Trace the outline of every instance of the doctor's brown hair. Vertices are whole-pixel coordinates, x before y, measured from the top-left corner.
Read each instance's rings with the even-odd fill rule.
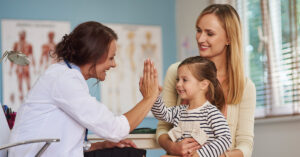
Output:
[[[208,88],[206,95],[205,95],[207,100],[212,104],[216,106],[219,110],[223,110],[222,109],[225,104],[225,99],[223,91],[219,82],[217,78],[217,70],[215,64],[211,61],[200,56],[193,56],[195,57],[190,57],[181,62],[178,68],[182,66],[187,66],[190,71],[195,78],[199,81],[207,80],[210,82]]]
[[[66,60],[78,66],[84,65],[88,63],[93,63],[93,66],[95,66],[97,61],[101,60],[105,60],[107,56],[110,44],[113,40],[117,40],[117,34],[110,28],[100,23],[91,21],[80,24],[68,35],[65,35],[62,40],[57,44],[55,52],[56,57],[57,61]]]

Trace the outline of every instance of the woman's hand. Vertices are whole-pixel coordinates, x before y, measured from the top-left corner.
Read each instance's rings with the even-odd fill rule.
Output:
[[[195,139],[191,138],[186,138],[179,142],[176,142],[170,145],[168,152],[173,155],[178,155],[186,157],[192,156],[196,153],[197,155],[196,150],[197,150],[201,148],[201,146]]]
[[[200,157],[196,151],[192,154],[192,157]]]
[[[130,147],[137,148],[135,144],[131,140],[127,139],[124,139],[117,143],[109,141],[105,141],[101,142],[92,143],[91,148],[88,150],[91,151],[100,149],[104,149],[117,147],[122,148],[126,147]]]
[[[158,80],[157,71],[154,66],[153,62],[148,59],[144,62],[144,66],[143,75],[140,80],[139,84],[140,88],[140,92],[142,93],[143,97],[143,98],[136,106],[126,113],[123,115],[127,118],[130,128],[129,132],[133,131],[142,121],[151,109],[157,98],[159,94]]]
[[[155,100],[158,96],[160,91],[158,83],[158,76],[156,68],[155,69],[154,64],[150,59],[146,59],[148,60],[145,60],[144,65],[143,75],[140,79],[139,85],[140,89],[140,91],[142,95],[145,99],[150,98],[155,98]]]

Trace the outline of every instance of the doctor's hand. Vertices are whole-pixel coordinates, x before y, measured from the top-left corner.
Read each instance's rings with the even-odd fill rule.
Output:
[[[145,59],[144,66],[143,75],[140,79],[139,85],[140,89],[140,91],[143,97],[147,99],[148,98],[152,98],[156,99],[158,96],[160,91],[159,89],[158,80],[158,76],[157,71],[155,67],[153,62],[149,59],[147,59],[146,61]]]
[[[117,147],[121,148],[128,147],[132,147],[137,148],[135,144],[135,143],[128,139],[124,139],[117,143],[109,141],[98,142],[94,143],[91,144],[91,148],[88,150],[91,151],[102,149],[112,148]]]
[[[130,147],[137,148],[137,147],[133,141],[129,139],[125,139],[123,140],[119,141],[121,142],[116,143],[116,146],[115,147],[123,148],[126,147]]]

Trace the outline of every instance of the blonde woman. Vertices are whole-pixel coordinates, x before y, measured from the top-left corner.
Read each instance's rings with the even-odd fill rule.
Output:
[[[232,138],[232,144],[231,149],[220,156],[224,157],[250,157],[252,153],[254,132],[254,114],[256,103],[256,92],[255,87],[252,81],[244,76],[244,68],[242,63],[243,59],[243,51],[241,26],[238,14],[232,6],[225,4],[213,4],[204,9],[196,21],[196,38],[198,45],[200,56],[204,57],[214,62],[217,68],[217,77],[223,89],[225,97],[226,104],[222,111],[228,122]],[[170,124],[160,121],[157,127],[157,140],[161,147],[163,147],[170,155],[191,156],[201,146],[192,138],[187,138],[179,142],[172,142],[167,133],[171,128]],[[171,106],[181,104],[183,100],[179,98],[176,92],[176,83],[178,62],[170,66],[167,72],[164,84],[163,95],[166,105]]]

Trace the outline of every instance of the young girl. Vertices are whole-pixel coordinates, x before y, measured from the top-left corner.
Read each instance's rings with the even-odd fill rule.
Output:
[[[178,75],[177,80],[176,89],[179,96],[188,103],[177,106],[166,108],[160,96],[157,100],[151,110],[154,116],[158,119],[173,124],[173,128],[168,133],[173,142],[177,142],[185,138],[194,138],[202,147],[193,154],[202,157],[218,157],[231,147],[231,134],[226,120],[220,111],[225,104],[225,98],[219,82],[217,79],[217,72],[214,62],[199,56],[186,58],[179,66],[177,72]],[[193,152],[190,150],[189,154]]]

